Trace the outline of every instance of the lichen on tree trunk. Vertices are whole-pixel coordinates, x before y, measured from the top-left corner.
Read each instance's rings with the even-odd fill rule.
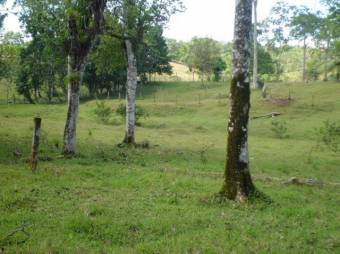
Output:
[[[250,75],[249,70],[251,50],[250,47],[250,38],[252,23],[252,0],[236,0],[236,12],[233,57],[233,76],[231,84],[230,105],[230,117],[228,127],[228,136],[227,159],[225,170],[225,181],[222,189],[221,194],[232,200],[236,200],[242,202],[247,200],[251,195],[255,193],[255,188],[251,179],[249,163],[248,136],[248,128],[250,104]]]
[[[67,155],[71,155],[75,153],[76,149],[76,137],[77,121],[79,110],[80,87],[81,83],[80,76],[77,78],[75,73],[71,69],[69,74],[68,97],[68,110],[65,128],[64,131],[64,144],[63,153]]]
[[[84,7],[88,9],[86,16],[82,17],[83,23],[79,22],[79,17],[76,11],[70,11],[68,15],[68,29],[69,35],[67,43],[68,51],[68,109],[66,122],[64,132],[64,142],[63,153],[66,155],[73,155],[76,151],[76,135],[77,121],[79,108],[80,88],[82,81],[88,56],[97,39],[98,35],[101,31],[103,19],[103,14],[106,4],[106,0],[92,0],[87,2],[88,6]],[[72,1],[70,4],[74,4]]]
[[[258,38],[257,31],[257,0],[253,0],[254,4],[254,31],[253,35],[254,43],[254,50],[253,69],[253,87],[254,89],[258,89],[260,88],[257,81],[258,81],[258,48],[257,42],[258,44],[257,36]]]
[[[135,55],[131,41],[128,39],[126,39],[125,42],[126,51],[128,63],[127,72],[127,87],[126,104],[127,102],[126,111],[126,131],[124,141],[124,143],[129,144],[135,144],[135,138],[136,116],[136,98],[137,80],[138,76],[137,69],[137,64]]]

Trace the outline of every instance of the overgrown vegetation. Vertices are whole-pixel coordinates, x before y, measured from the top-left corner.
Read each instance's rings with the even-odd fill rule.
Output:
[[[336,152],[340,151],[340,124],[337,122],[332,122],[328,120],[329,121],[325,121],[323,127],[319,128],[317,131],[319,144],[326,147],[326,149]]]
[[[284,121],[272,120],[271,125],[272,125],[271,129],[277,137],[281,139],[286,138],[288,137],[287,132],[287,123]]]

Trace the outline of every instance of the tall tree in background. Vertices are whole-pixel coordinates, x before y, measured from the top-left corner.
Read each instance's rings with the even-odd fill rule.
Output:
[[[216,67],[223,63],[221,58],[222,48],[220,44],[216,41],[210,38],[200,38],[194,37],[189,44],[186,60],[186,64],[192,68],[198,70],[202,83],[205,79],[209,79],[214,72]],[[220,66],[225,69],[223,65]]]
[[[122,4],[120,4],[121,14],[121,19],[125,49],[127,60],[127,85],[126,92],[127,90],[126,98],[127,102],[126,111],[126,128],[125,137],[123,142],[127,144],[135,144],[136,113],[136,94],[138,78],[138,53],[141,45],[145,43],[144,39],[145,39],[146,32],[155,27],[163,27],[168,22],[171,15],[183,9],[182,2],[179,0],[151,0],[147,1],[143,0],[123,0]]]
[[[250,79],[249,66],[251,55],[251,46],[252,10],[252,0],[236,0],[236,8],[233,59],[233,75],[231,83],[230,116],[228,127],[228,138],[227,159],[225,171],[225,182],[221,194],[225,196],[229,199],[244,202],[256,191],[251,178],[249,163],[248,138],[248,128],[250,104]]]
[[[258,78],[258,52],[257,48],[258,44],[258,38],[257,40],[258,34],[257,29],[258,24],[257,19],[257,8],[258,2],[257,0],[253,0],[254,8],[254,31],[253,36],[254,42],[253,51],[254,55],[253,64],[253,88],[255,89],[259,89],[257,80]]]
[[[301,8],[296,8],[295,13],[290,23],[291,30],[291,34],[294,39],[301,40],[303,41],[303,50],[302,73],[302,78],[303,82],[307,82],[307,47],[308,47],[307,43],[308,39],[313,39],[317,32],[320,27],[319,19],[316,14],[313,14],[308,8],[304,7],[299,7]]]
[[[88,56],[102,28],[103,14],[106,4],[106,0],[81,0],[77,1],[70,1],[67,9],[68,19],[68,38],[67,42],[68,52],[68,110],[64,134],[64,142],[63,153],[73,155],[76,150],[76,132],[79,107],[80,90],[87,61]]]

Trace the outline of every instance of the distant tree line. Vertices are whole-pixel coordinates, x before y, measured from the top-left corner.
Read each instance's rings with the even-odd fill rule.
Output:
[[[21,11],[18,15],[25,29],[25,35],[10,33],[1,36],[0,53],[0,78],[5,79],[10,83],[14,82],[18,93],[24,96],[27,101],[31,103],[47,101],[48,102],[63,100],[67,94],[68,43],[69,35],[67,20],[72,13],[66,1],[43,0],[39,1],[19,0],[15,2],[20,6]],[[91,51],[86,58],[86,63],[82,78],[84,86],[80,87],[82,96],[91,98],[109,96],[121,96],[125,93],[127,65],[126,50],[124,43],[124,33],[127,34],[123,27],[122,18],[122,12],[118,12],[120,1],[112,1],[104,11],[105,23],[103,30],[90,47]],[[128,31],[128,36],[134,37],[134,48],[137,44],[136,53],[139,82],[146,83],[150,74],[156,73],[160,74],[165,73],[170,74],[172,70],[166,42],[163,33],[164,21],[163,24],[160,16],[164,14],[159,12],[159,20],[147,20],[151,8],[142,2],[136,1],[136,14],[134,18],[136,22],[135,28]],[[0,26],[5,18],[5,14],[0,14]],[[87,21],[82,18],[81,22],[85,25]],[[28,36],[28,40],[23,40],[23,36]],[[156,3],[152,8],[156,9]]]
[[[258,25],[256,30],[252,31],[252,37],[257,30],[259,41],[257,45],[258,57],[258,74],[259,78],[265,81],[304,80],[302,81],[315,80],[340,80],[340,2],[333,0],[323,0],[322,2],[326,8],[326,12],[315,12],[304,6],[292,6],[282,1],[279,2],[272,8],[270,16]],[[169,51],[169,55],[172,61],[183,63],[188,66],[194,77],[195,73],[206,79],[214,80],[218,80],[223,76],[231,79],[232,65],[232,43],[226,43],[220,42],[207,38],[194,38],[189,42],[179,41],[172,39],[167,39]],[[259,8],[265,3],[258,2]],[[251,66],[253,66],[253,58],[251,58]],[[255,44],[252,44],[253,51]]]

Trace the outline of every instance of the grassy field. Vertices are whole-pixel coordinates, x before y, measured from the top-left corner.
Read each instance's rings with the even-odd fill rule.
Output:
[[[226,141],[226,126],[228,114],[228,93],[226,84],[212,83],[202,87],[200,83],[164,83],[149,85],[139,92],[138,104],[149,113],[149,117],[141,120],[141,126],[137,130],[137,142],[149,141],[150,149],[117,147],[124,137],[123,119],[116,115],[112,116],[108,124],[102,123],[95,114],[96,101],[85,102],[80,106],[78,156],[72,159],[61,158],[62,135],[66,113],[66,105],[0,105],[0,253],[248,253],[340,253],[340,186],[328,184],[321,187],[313,186],[286,185],[281,182],[293,177],[304,179],[315,179],[328,183],[340,182],[340,155],[317,147],[317,129],[323,126],[326,120],[340,121],[340,85],[335,83],[295,84],[272,84],[270,91],[273,100],[263,101],[259,92],[253,92],[251,117],[273,112],[284,114],[276,120],[287,128],[287,137],[280,140],[272,130],[272,119],[257,119],[251,121],[250,145],[252,174],[257,187],[272,199],[272,203],[259,202],[240,205],[232,202],[218,203],[212,197],[222,188]],[[27,164],[32,132],[32,118],[38,114],[43,118],[42,161],[36,174],[31,173]],[[105,103],[115,110],[121,102],[109,100]],[[290,93],[292,100],[286,100]]]

